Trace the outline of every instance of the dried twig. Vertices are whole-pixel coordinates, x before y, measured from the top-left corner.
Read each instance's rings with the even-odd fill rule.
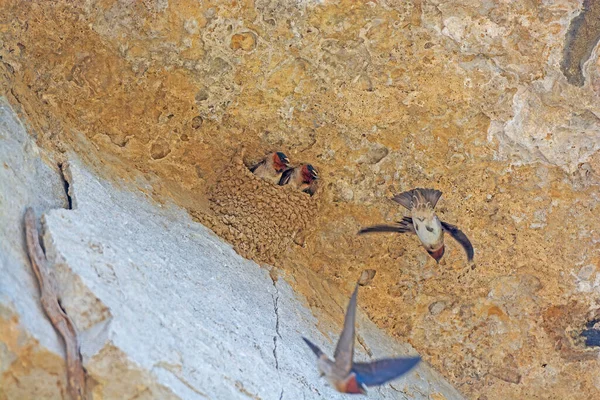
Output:
[[[72,400],[85,400],[87,396],[85,389],[85,372],[82,363],[77,333],[71,320],[59,304],[56,284],[47,264],[47,260],[43,250],[40,245],[34,212],[30,207],[25,212],[25,224],[27,248],[32,265],[40,287],[42,305],[53,326],[63,338],[65,343],[67,362],[68,391]]]

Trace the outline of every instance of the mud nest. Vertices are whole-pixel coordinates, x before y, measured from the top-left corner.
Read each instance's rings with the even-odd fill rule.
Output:
[[[212,215],[203,221],[211,227],[215,233],[233,244],[236,251],[244,257],[258,261],[273,264],[291,245],[303,245],[305,238],[318,211],[319,193],[313,196],[285,187],[274,185],[253,175],[239,156],[236,160],[220,172],[216,181],[209,189],[208,196]]]

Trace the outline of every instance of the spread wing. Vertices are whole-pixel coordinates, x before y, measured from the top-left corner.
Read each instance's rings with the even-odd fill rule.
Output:
[[[420,357],[413,357],[409,358],[397,358],[383,359],[368,363],[355,363],[352,370],[356,375],[357,380],[361,385],[372,386],[380,385],[397,378],[405,374],[418,364]]]
[[[415,233],[413,222],[411,217],[403,217],[402,221],[399,222],[398,225],[377,225],[361,229],[358,233],[359,235],[368,233],[381,232],[411,233]]]
[[[445,222],[441,221],[442,227],[445,231],[449,233],[464,249],[467,255],[469,262],[473,260],[474,254],[474,250],[472,245],[470,241],[466,235],[459,229],[455,226]]]
[[[347,308],[346,314],[344,320],[344,326],[335,350],[334,357],[334,361],[336,365],[344,370],[349,372],[352,366],[352,362],[354,349],[355,333],[355,322],[358,286],[356,285]]]
[[[324,354],[319,347],[314,344],[304,337],[302,338],[305,342],[315,354],[318,358],[323,354]]]
[[[288,184],[294,171],[294,169],[293,168],[289,168],[283,172],[278,184],[278,185],[282,186]]]

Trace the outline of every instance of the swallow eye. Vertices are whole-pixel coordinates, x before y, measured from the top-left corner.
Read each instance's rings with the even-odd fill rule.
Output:
[[[434,230],[432,227],[428,226],[426,226],[427,231],[431,232],[435,231]]]

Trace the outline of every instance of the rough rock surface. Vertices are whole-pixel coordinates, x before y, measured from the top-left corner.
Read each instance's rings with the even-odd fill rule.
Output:
[[[171,204],[158,205],[143,192],[149,188],[148,180],[138,179],[139,192],[129,185],[118,186],[99,178],[75,160],[63,164],[72,209],[68,209],[64,183],[59,171],[48,167],[41,159],[42,155],[5,102],[0,104],[0,154],[3,165],[0,171],[0,261],[0,399],[65,399],[65,370],[62,345],[40,307],[36,282],[24,252],[22,217],[26,205],[33,205],[38,215],[43,214],[44,246],[58,283],[62,306],[71,317],[80,333],[82,355],[94,399],[142,398],[147,399],[253,399],[343,398],[322,383],[316,370],[314,356],[300,338],[306,334],[330,352],[337,338],[339,324],[318,320],[283,277],[239,256],[230,246],[204,227],[191,219],[185,210]],[[451,399],[463,398],[438,374],[423,364],[408,376],[371,392],[371,398],[389,399],[437,397]],[[394,354],[416,354],[412,346],[395,343],[361,313],[358,321],[360,342],[357,357],[362,360]],[[341,313],[346,304],[345,295],[333,290],[322,296],[333,304],[332,311]]]
[[[162,179],[148,193],[172,199],[198,218],[222,223],[223,215],[211,207],[209,191],[242,143],[254,161],[270,151],[282,150],[295,162],[314,162],[324,179],[318,213],[311,223],[303,246],[287,245],[277,265],[295,278],[294,288],[303,293],[314,310],[322,307],[312,290],[315,281],[303,275],[307,269],[346,292],[361,268],[377,268],[378,276],[363,304],[375,324],[411,344],[469,398],[600,398],[600,366],[590,357],[599,347],[586,348],[578,334],[596,319],[600,257],[598,220],[600,80],[597,7],[589,1],[388,0],[374,1],[212,1],[178,0],[55,2],[4,1],[0,10],[0,87],[40,133],[38,141],[42,147],[100,157],[109,176],[133,179],[135,170],[155,173]],[[388,199],[395,193],[417,186],[432,186],[445,192],[438,208],[442,217],[462,228],[474,242],[476,269],[466,269],[462,248],[449,241],[445,265],[435,266],[413,238],[387,235],[356,238],[360,226],[400,219],[404,211]],[[233,236],[232,244],[240,248],[241,242]]]

